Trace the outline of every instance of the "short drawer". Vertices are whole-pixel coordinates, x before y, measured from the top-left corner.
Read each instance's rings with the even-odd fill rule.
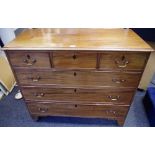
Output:
[[[122,72],[110,72],[92,71],[88,72],[84,71],[61,71],[41,70],[32,70],[34,71],[26,70],[15,70],[18,80],[21,85],[60,85],[63,87],[129,87],[136,88],[139,82],[141,75],[141,74],[136,72],[130,73],[126,72],[120,73]]]
[[[120,106],[102,105],[81,105],[75,103],[69,104],[65,103],[65,104],[60,102],[58,103],[36,103],[29,102],[27,105],[30,112],[30,113],[35,114],[41,116],[65,116],[90,117],[101,117],[112,118],[125,117],[128,111],[129,107],[127,106]]]
[[[49,58],[49,54],[45,52],[30,52],[20,51],[16,52],[12,51],[7,53],[12,66],[14,67],[18,67],[35,68],[49,68],[51,67]]]
[[[143,70],[144,68],[149,55],[148,53],[135,53],[119,52],[115,53],[113,52],[109,52],[107,53],[102,53],[101,55],[100,64],[100,68],[103,69],[108,70],[112,69],[123,70]]]
[[[97,53],[96,55],[96,53],[80,52],[71,51],[67,52],[68,51],[64,52],[66,51],[62,51],[58,52],[53,52],[53,64],[54,68],[59,69],[74,69],[78,68],[81,69],[79,68],[85,69],[96,68]]]
[[[134,92],[132,91],[113,89],[90,89],[72,88],[54,88],[28,87],[23,87],[22,90],[24,97],[26,100],[47,101],[54,101],[69,102],[73,102],[73,101],[82,103],[86,103],[91,104],[91,103],[102,104],[119,104],[130,105],[131,100]]]

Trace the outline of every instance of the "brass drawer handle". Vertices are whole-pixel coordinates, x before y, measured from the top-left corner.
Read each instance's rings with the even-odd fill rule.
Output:
[[[113,78],[112,81],[118,84],[122,83],[126,81],[125,79],[117,79]]]
[[[41,78],[40,76],[35,77],[37,78],[32,77],[32,81],[34,82],[38,82]]]
[[[39,111],[43,113],[47,112],[48,110],[48,108],[39,108]]]
[[[126,56],[122,56],[122,58],[120,60],[116,59],[115,58],[115,62],[119,68],[124,68],[128,66],[126,65],[130,62],[124,57]]]
[[[34,95],[39,98],[44,97],[45,94],[43,93],[35,93]]]
[[[110,110],[105,112],[108,114],[113,113],[111,114],[116,114],[116,111]]]
[[[112,101],[118,101],[120,97],[121,96],[113,96],[110,95],[106,97],[108,98]]]
[[[27,64],[25,65],[31,66],[37,62],[36,59],[30,57],[30,54],[29,56],[28,54],[26,59],[24,59],[24,62]]]

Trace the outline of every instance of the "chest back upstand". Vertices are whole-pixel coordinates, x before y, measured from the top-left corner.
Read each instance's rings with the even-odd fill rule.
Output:
[[[40,116],[65,116],[82,117],[103,118],[117,120],[119,125],[123,125],[139,82],[150,53],[154,50],[130,29],[30,29],[23,32],[14,40],[4,47],[6,53],[11,66],[26,103],[28,109],[33,119],[36,119]]]

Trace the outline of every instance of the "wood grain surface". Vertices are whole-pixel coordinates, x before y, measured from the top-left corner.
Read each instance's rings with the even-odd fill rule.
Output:
[[[80,105],[76,103],[68,104],[67,103],[65,104],[60,102],[58,103],[51,103],[53,102],[47,103],[36,103],[35,105],[35,102],[28,102],[27,106],[31,113],[36,115],[43,116],[50,116],[48,115],[57,116],[65,116],[90,117],[110,118],[116,119],[119,118],[124,117],[128,111],[129,106],[123,106],[105,105],[86,105],[80,104]]]
[[[63,49],[70,50],[102,50],[102,51],[106,50],[119,51],[117,50],[126,51],[153,51],[153,49],[145,42],[134,32],[130,29],[99,29],[91,28],[93,29],[83,28],[68,28],[70,29],[65,28],[59,29],[61,28],[54,28],[52,29],[29,29],[20,34],[16,39],[6,45],[3,49],[4,50],[19,50],[23,49],[28,50],[32,49],[39,50],[65,50]]]
[[[52,86],[59,85],[63,87],[111,87],[123,87],[128,88],[128,87],[132,88],[136,88],[139,82],[141,75],[141,73],[137,72],[113,72],[93,71],[61,71],[41,70],[32,70],[17,69],[19,70],[15,70],[20,85],[50,85]]]
[[[90,103],[103,104],[120,104],[129,105],[131,100],[133,96],[133,91],[122,90],[116,89],[90,89],[72,88],[51,88],[33,87],[22,87],[22,91],[26,99],[29,100],[34,101],[32,100],[39,101],[50,101],[72,102],[70,103],[75,102],[85,103],[92,104]]]

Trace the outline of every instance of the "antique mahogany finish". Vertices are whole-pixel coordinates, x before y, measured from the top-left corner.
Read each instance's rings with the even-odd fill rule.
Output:
[[[97,117],[117,120],[120,125],[123,125],[137,87],[149,56],[153,49],[131,30],[129,29],[29,29],[22,33],[18,37],[3,48],[7,55],[26,102],[31,116],[35,119],[39,116],[65,116],[88,117]]]

